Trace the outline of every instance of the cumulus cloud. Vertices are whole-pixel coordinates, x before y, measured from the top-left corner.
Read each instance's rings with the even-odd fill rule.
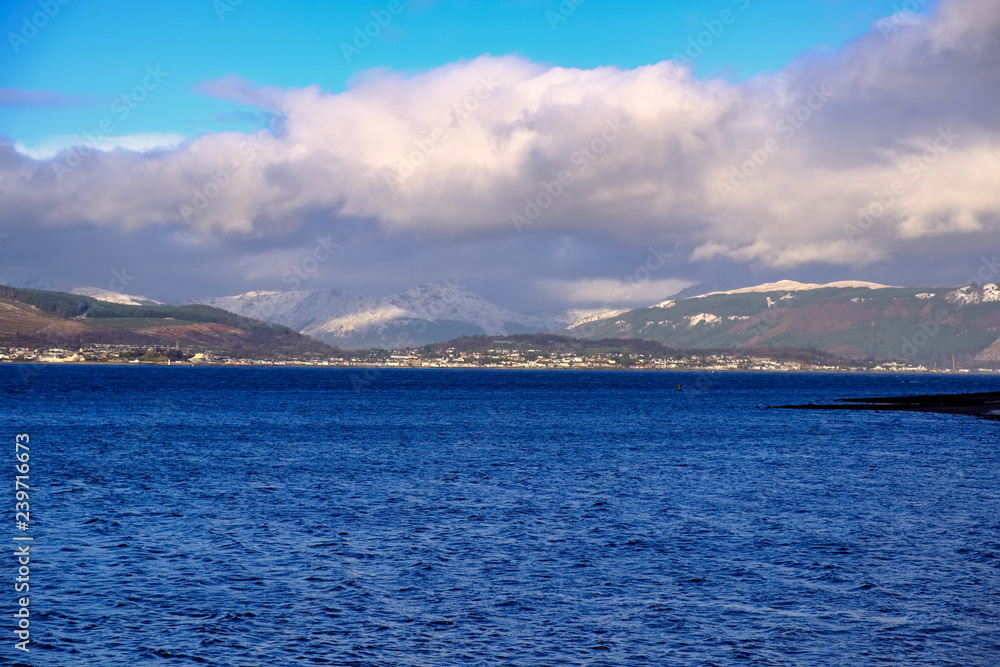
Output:
[[[469,238],[540,233],[589,235],[645,244],[671,241],[694,249],[690,259],[726,258],[766,267],[793,267],[814,263],[862,265],[902,252],[917,252],[930,238],[974,238],[1000,228],[1000,116],[1000,7],[992,0],[943,0],[936,15],[884,21],[834,54],[807,54],[781,71],[738,84],[698,79],[683,65],[669,61],[629,70],[608,67],[586,70],[544,66],[515,57],[483,57],[408,77],[383,70],[370,73],[344,92],[333,94],[314,87],[281,90],[230,77],[201,84],[200,91],[257,108],[270,122],[258,133],[226,132],[202,136],[168,149],[143,152],[67,149],[47,159],[34,159],[9,144],[0,146],[0,222],[32,221],[49,227],[82,223],[135,230],[153,225],[181,226],[204,235],[284,236],[317,217],[362,219],[389,233],[417,232]]]

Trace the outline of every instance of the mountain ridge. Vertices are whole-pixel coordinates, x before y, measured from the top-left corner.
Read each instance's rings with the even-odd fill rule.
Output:
[[[515,312],[493,303],[466,289],[451,283],[427,283],[384,297],[374,297],[337,290],[314,290],[291,292],[254,291],[228,297],[213,297],[198,299],[192,303],[215,306],[241,315],[283,324],[327,343],[348,349],[371,347],[398,348],[439,342],[463,335],[502,335],[548,331],[603,314],[606,310],[577,310],[558,315],[527,315]]]
[[[742,288],[718,289],[703,283],[650,306],[629,309],[617,308],[572,309],[552,314],[519,314],[491,302],[461,286],[450,283],[428,283],[381,298],[335,289],[284,291],[254,290],[236,296],[199,299],[193,304],[217,308],[237,316],[277,324],[341,349],[398,349],[439,343],[464,336],[504,336],[537,333],[558,333],[585,339],[651,340],[684,350],[727,349],[809,349],[849,359],[890,359],[950,364],[950,354],[966,361],[1000,362],[1000,287],[995,283],[946,288],[889,286],[863,281],[838,281],[822,284],[785,280]],[[118,294],[94,288],[76,288],[97,296],[93,302],[134,309],[167,307],[143,296]],[[73,328],[72,322],[62,322],[56,328]]]
[[[850,359],[878,358],[951,365],[951,354],[966,362],[992,362],[1000,345],[1000,287],[993,283],[955,288],[896,287],[850,281],[816,285],[788,281],[665,301],[581,326],[568,327],[566,333],[586,338],[635,338],[657,341],[683,350],[744,348],[816,350]]]

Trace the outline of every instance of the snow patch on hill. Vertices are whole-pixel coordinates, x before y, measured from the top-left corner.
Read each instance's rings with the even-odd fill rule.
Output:
[[[472,292],[448,283],[422,285],[385,298],[385,303],[410,313],[412,318],[433,321],[448,320],[462,322],[479,327],[488,335],[503,335],[517,332],[509,330],[511,324],[533,331],[546,331],[555,327],[552,318],[517,314],[487,300]]]
[[[718,324],[722,321],[721,317],[717,315],[708,313],[702,313],[691,316],[687,316],[686,319],[688,324],[688,328],[692,328],[701,323],[705,323],[711,326]]]
[[[301,332],[314,337],[321,338],[325,335],[341,338],[348,338],[353,335],[366,333],[372,330],[382,327],[395,320],[402,320],[406,323],[415,318],[411,313],[395,306],[382,304],[361,311],[332,318],[304,328]]]
[[[611,309],[596,308],[592,309],[571,309],[564,311],[555,317],[569,330],[587,323],[609,318],[615,317],[629,311],[626,309]]]
[[[132,305],[139,306],[153,304],[161,304],[161,302],[139,295],[130,295],[95,287],[80,287],[70,290],[72,294],[91,297],[100,301],[124,305]]]
[[[974,304],[1000,301],[1000,289],[996,283],[985,284],[981,287],[977,285],[969,285],[954,290],[944,295],[947,302],[959,305],[969,305]]]
[[[309,292],[303,291],[282,292],[278,291],[252,291],[237,296],[208,298],[200,299],[191,303],[205,305],[222,309],[244,317],[287,325],[282,319],[292,308],[308,296]]]
[[[805,283],[789,280],[781,280],[781,281],[736,289],[712,292],[692,298],[699,298],[721,294],[735,294],[769,292],[786,292],[801,291],[830,288],[858,288],[881,289],[891,288],[891,286],[862,281],[839,281],[823,284]]]

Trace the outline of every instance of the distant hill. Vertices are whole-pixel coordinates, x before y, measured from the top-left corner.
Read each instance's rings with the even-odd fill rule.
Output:
[[[619,315],[567,328],[564,333],[590,339],[624,338],[654,340],[679,349],[790,349],[813,350],[849,359],[897,359],[950,368],[952,354],[964,366],[996,365],[1000,360],[1000,289],[994,284],[956,288],[897,288],[868,283],[835,283],[821,285],[784,282],[684,298],[669,299],[654,306],[632,310]]]
[[[863,281],[839,281],[823,284],[805,283],[789,280],[782,280],[772,283],[768,283],[747,287],[725,290],[717,290],[705,289],[697,293],[688,293],[688,290],[698,289],[701,285],[683,290],[669,299],[675,300],[689,297],[722,294],[765,293],[776,292],[793,292],[829,288],[855,288],[859,287],[873,289],[891,288],[889,286]]]
[[[347,349],[383,348],[388,349],[416,346],[443,341],[462,336],[487,335],[505,335],[549,331],[622,312],[605,309],[575,309],[552,315],[527,315],[513,312],[487,300],[466,289],[445,283],[421,285],[386,297],[374,297],[337,290],[279,291],[254,291],[235,296],[198,299],[195,303],[210,305],[249,317],[282,324],[327,343]]]
[[[171,347],[177,345],[188,348],[210,350],[230,356],[285,358],[300,356],[337,357],[338,351],[325,344],[302,335],[287,327],[254,320],[204,305],[173,306],[149,302],[148,306],[109,302],[78,294],[0,286],[0,345],[31,347],[51,346],[77,348],[87,344],[109,344],[142,347]]]
[[[372,297],[335,290],[250,292],[182,306],[169,306],[141,296],[109,292],[96,288],[78,288],[75,294],[45,290],[0,287],[0,345],[80,347],[84,343],[101,342],[153,347],[177,345],[210,349],[232,356],[287,358],[298,356],[343,356],[337,349],[410,348],[459,339],[475,345],[503,338],[537,346],[544,338],[518,337],[556,333],[609,346],[611,341],[652,341],[676,350],[755,353],[850,360],[899,360],[947,369],[954,359],[963,367],[1000,366],[1000,288],[995,284],[948,288],[906,288],[852,281],[821,284],[783,281],[723,291],[702,284],[646,308],[571,310],[549,315],[523,315],[509,311],[467,290],[448,284],[423,285],[388,297]]]

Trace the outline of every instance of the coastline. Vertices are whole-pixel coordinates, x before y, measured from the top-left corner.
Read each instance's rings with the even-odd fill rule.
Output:
[[[984,376],[1000,374],[1000,370],[971,369],[956,371],[877,369],[859,367],[825,368],[726,368],[708,366],[678,367],[653,367],[586,365],[563,366],[493,365],[390,365],[370,363],[316,363],[287,361],[247,363],[201,362],[176,362],[169,364],[161,362],[87,361],[49,361],[0,359],[0,366],[80,366],[190,368],[301,368],[324,369],[360,369],[414,371],[472,370],[513,371],[525,370],[534,371],[575,371],[729,373],[825,374],[876,374],[937,377],[942,376]],[[846,409],[881,409],[835,405],[826,406],[814,405],[799,406],[770,406],[777,408]],[[867,399],[837,399],[845,401],[863,401]]]
[[[974,393],[944,394],[861,398],[846,398],[836,399],[837,404],[814,404],[773,406],[778,409],[870,411],[894,411],[925,412],[968,415],[993,420],[1000,420],[1000,392],[978,392]]]

